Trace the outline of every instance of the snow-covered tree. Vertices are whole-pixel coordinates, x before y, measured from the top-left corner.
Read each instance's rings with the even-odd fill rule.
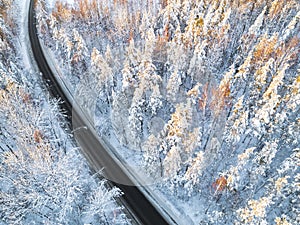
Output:
[[[98,50],[94,48],[91,54],[91,72],[93,75],[98,81],[98,88],[99,90],[103,90],[104,94],[103,93],[99,93],[100,97],[102,98],[103,94],[108,100],[109,103],[113,85],[113,73],[111,68],[106,59],[100,54]]]
[[[163,176],[162,175],[162,164],[159,154],[160,156],[159,147],[160,143],[159,138],[155,137],[152,133],[145,142],[142,147],[144,154],[143,154],[145,165],[146,170],[155,178]]]
[[[116,135],[118,139],[121,144],[125,145],[129,144],[127,139],[129,134],[128,135],[128,131],[127,127],[128,125],[128,121],[127,119],[129,114],[128,109],[130,106],[128,102],[128,100],[126,96],[127,95],[122,92],[117,92],[119,93],[112,92],[112,100],[111,121],[114,132]]]

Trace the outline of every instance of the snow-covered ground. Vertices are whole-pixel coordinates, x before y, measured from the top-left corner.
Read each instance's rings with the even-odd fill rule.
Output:
[[[111,144],[126,163],[140,175],[145,173],[153,181],[148,187],[164,198],[175,214],[181,213],[186,222],[188,217],[196,224],[299,224],[299,150],[300,122],[299,116],[300,100],[299,61],[300,3],[292,0],[286,4],[282,1],[175,1],[79,1],[73,5],[60,5],[58,9],[40,8],[39,21],[41,39],[53,54],[66,82],[70,83],[77,100],[91,117],[99,134]]]

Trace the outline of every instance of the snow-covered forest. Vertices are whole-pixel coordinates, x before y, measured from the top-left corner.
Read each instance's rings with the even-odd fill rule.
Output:
[[[40,74],[30,67],[23,47],[31,43],[23,43],[22,32],[27,32],[27,26],[23,27],[25,15],[19,16],[21,12],[27,13],[27,1],[1,0],[0,5],[0,125],[0,224],[114,224],[131,224],[123,213],[121,206],[117,205],[115,199],[122,195],[117,188],[108,189],[104,179],[100,180],[90,170],[85,159],[81,155],[80,151],[67,129],[66,120],[58,106],[59,100],[54,100],[50,97],[41,81]]]
[[[42,0],[37,4],[40,35],[44,43],[55,55],[65,80],[69,82],[74,93],[91,114],[100,135],[111,140],[112,145],[119,146],[119,153],[126,152],[133,157],[140,156],[137,165],[141,165],[145,172],[158,181],[156,185],[179,210],[191,217],[195,224],[300,224],[300,176],[299,172],[300,154],[300,13],[300,2],[296,0],[180,0],[75,0],[73,4],[57,1],[52,9]]]

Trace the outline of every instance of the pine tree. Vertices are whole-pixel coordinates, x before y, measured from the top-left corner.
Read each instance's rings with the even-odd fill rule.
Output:
[[[155,137],[152,133],[144,143],[142,147],[144,153],[143,154],[145,166],[145,168],[153,178],[159,178],[162,174],[162,163],[159,155],[160,155],[159,149],[160,143],[159,138]]]
[[[122,92],[117,92],[117,93],[113,91],[112,94],[112,105],[111,116],[110,114],[111,119],[112,127],[120,143],[121,144],[127,146],[129,141],[128,138],[130,134],[129,135],[129,130],[127,129],[128,125],[128,119],[127,119],[129,114],[128,110],[130,106],[128,102],[128,100],[126,94]]]
[[[94,48],[91,54],[91,71],[94,75],[98,82],[98,86],[97,84],[99,90],[102,90],[102,93],[99,93],[100,97],[105,96],[105,97],[109,103],[110,99],[110,98],[112,90],[113,84],[114,86],[113,79],[113,73],[112,69],[105,58],[100,54],[98,50]]]
[[[172,146],[170,150],[167,154],[163,162],[164,173],[163,173],[165,178],[173,180],[177,175],[177,172],[179,172],[181,165],[180,148],[177,146]]]

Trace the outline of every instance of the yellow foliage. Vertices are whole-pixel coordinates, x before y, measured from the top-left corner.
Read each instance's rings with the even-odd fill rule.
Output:
[[[226,106],[228,106],[230,98],[230,84],[231,83],[227,82],[222,84],[216,89],[213,89],[211,95],[212,93],[212,100],[210,104],[210,109],[214,112],[215,116],[221,115],[220,114]]]
[[[271,7],[269,11],[269,16],[272,20],[276,15],[279,15],[281,11],[284,7],[285,1],[281,0],[275,0],[274,2],[273,0]]]
[[[190,96],[197,97],[199,93],[199,87],[202,85],[198,83],[198,84],[195,85],[192,89],[187,92],[187,95]]]
[[[69,9],[67,4],[65,4],[60,1],[56,1],[54,10],[52,12],[52,16],[58,20],[59,21],[70,21],[72,17],[73,12]]]
[[[264,218],[266,215],[266,209],[272,202],[270,198],[266,197],[263,197],[257,200],[249,200],[248,203],[248,207],[244,208],[239,210],[239,215],[243,222],[250,223],[255,219],[253,218]]]
[[[202,27],[204,24],[204,20],[201,16],[199,19],[198,17],[195,21],[195,26]]]
[[[276,35],[270,38],[270,39],[265,36],[261,38],[260,42],[256,45],[255,52],[254,50],[253,57],[255,62],[265,62],[270,59],[269,58],[273,56],[276,49],[277,49],[277,46],[278,36]]]
[[[275,221],[276,225],[292,225],[285,219],[287,218],[282,218],[276,217]]]
[[[278,178],[275,182],[275,187],[277,191],[277,192],[281,192],[281,191],[283,187],[284,186],[288,183],[287,179],[289,178],[287,175],[286,177],[282,177]]]
[[[183,103],[176,105],[176,111],[171,115],[171,119],[168,123],[166,127],[168,131],[168,136],[171,137],[177,135],[175,136],[180,137],[182,138],[187,136],[188,134],[188,128],[192,118],[192,111],[190,103],[187,103],[185,106]]]

